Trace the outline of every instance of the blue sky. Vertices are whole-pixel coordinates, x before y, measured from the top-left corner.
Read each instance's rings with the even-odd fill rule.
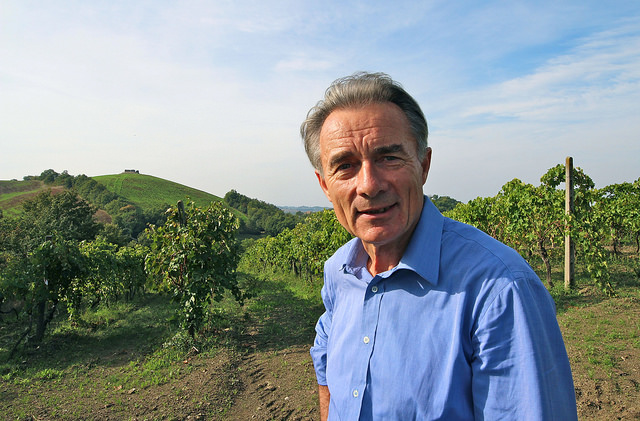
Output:
[[[329,205],[318,185],[299,138],[299,124],[333,79],[361,70],[386,72],[401,83],[420,103],[429,123],[433,160],[425,194],[448,195],[463,201],[496,194],[513,177],[537,185],[542,174],[569,156],[601,187],[640,178],[640,1],[625,1],[347,1],[23,1],[4,0],[0,5],[0,179],[17,179],[49,169],[90,176],[119,173],[127,167],[194,187],[221,196],[231,189],[279,205]]]

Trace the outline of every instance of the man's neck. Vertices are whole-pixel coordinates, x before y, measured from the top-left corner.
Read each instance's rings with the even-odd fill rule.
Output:
[[[406,243],[403,247],[394,247],[390,250],[389,247],[379,247],[369,244],[363,246],[369,257],[367,263],[367,268],[370,274],[374,276],[378,274],[389,270],[398,265],[406,247]]]

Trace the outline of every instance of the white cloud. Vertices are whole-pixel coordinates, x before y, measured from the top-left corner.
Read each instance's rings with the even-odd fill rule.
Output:
[[[640,166],[635,138],[639,132],[637,118],[640,72],[638,22],[631,5],[597,9],[585,2],[513,3],[391,2],[333,1],[317,4],[292,0],[268,2],[254,0],[234,2],[191,1],[172,4],[135,2],[44,3],[36,7],[9,1],[0,18],[0,113],[9,124],[0,125],[0,179],[17,178],[49,168],[93,175],[118,172],[128,166],[221,195],[231,189],[278,204],[327,204],[299,143],[298,126],[332,80],[358,70],[387,71],[420,100],[432,127],[434,163],[426,191],[465,199],[494,192],[511,177],[536,178],[570,152],[578,163],[593,163],[592,173],[604,173],[617,158],[616,173],[626,177]],[[608,150],[591,155],[607,139]],[[622,25],[619,16],[631,16]]]

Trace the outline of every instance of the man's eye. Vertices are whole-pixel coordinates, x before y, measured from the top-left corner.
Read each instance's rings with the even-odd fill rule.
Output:
[[[351,164],[349,163],[345,163],[338,166],[337,169],[339,171],[347,170],[351,168]]]
[[[400,158],[397,157],[395,156],[385,156],[383,159],[386,161],[394,161]]]

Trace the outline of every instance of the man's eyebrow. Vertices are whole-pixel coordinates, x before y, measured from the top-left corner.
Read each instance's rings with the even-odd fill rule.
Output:
[[[386,145],[374,148],[375,155],[384,155],[392,153],[405,152],[405,147],[401,144],[394,144],[390,145]],[[347,151],[338,153],[331,157],[328,164],[329,164],[328,168],[333,168],[340,165],[354,155],[353,152]]]
[[[375,154],[383,155],[391,153],[404,152],[404,148],[402,144],[393,144],[391,145],[387,145],[376,148],[373,150],[377,153]]]
[[[351,152],[342,152],[336,154],[332,156],[329,162],[329,168],[332,168],[339,165],[353,155],[353,153]]]

